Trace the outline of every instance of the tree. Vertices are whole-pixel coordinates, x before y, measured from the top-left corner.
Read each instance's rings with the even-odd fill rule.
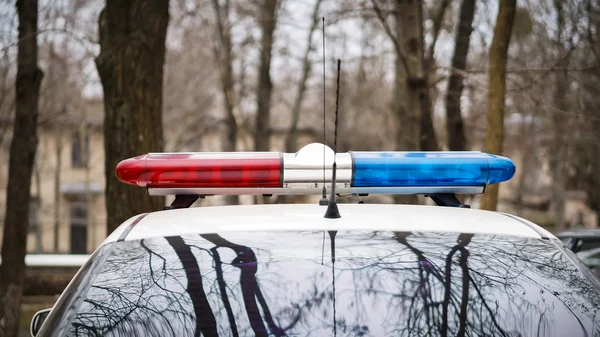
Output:
[[[232,37],[231,32],[232,26],[230,18],[231,5],[229,0],[226,0],[222,6],[218,0],[212,0],[213,9],[215,13],[217,42],[213,44],[213,53],[216,61],[219,66],[219,76],[223,98],[223,102],[225,113],[226,136],[223,148],[224,151],[236,151],[237,147],[239,126],[234,111],[235,108],[233,62],[234,62]],[[239,200],[238,196],[226,196],[225,200],[227,204],[238,204]]]
[[[573,63],[583,67],[584,71],[578,72],[574,76],[573,72],[568,73],[569,78],[582,88],[571,94],[576,95],[576,103],[570,110],[576,113],[569,113],[570,119],[576,129],[571,131],[568,138],[572,143],[568,149],[571,153],[572,159],[566,161],[569,166],[567,172],[569,176],[568,184],[586,192],[587,196],[586,204],[596,213],[596,223],[600,225],[600,144],[598,140],[598,133],[600,129],[600,88],[598,84],[600,80],[600,67],[596,66],[600,63],[600,8],[597,2],[588,1],[583,4],[585,9],[577,15],[569,13],[570,7],[563,8],[565,20],[567,17],[580,24],[585,37],[585,44],[570,58]],[[584,20],[579,19],[584,16]]]
[[[396,149],[404,151],[417,151],[421,148],[422,120],[423,115],[430,116],[429,110],[430,106],[427,81],[424,70],[424,56],[422,22],[422,1],[411,1],[395,0],[393,10],[395,20],[395,32],[390,28],[380,7],[376,0],[372,0],[374,10],[394,46],[396,56],[395,63],[395,74],[392,105],[396,124]],[[416,203],[418,199],[414,196],[395,196],[396,202],[405,203]]]
[[[459,21],[456,33],[454,55],[452,61],[451,75],[448,82],[448,87],[446,97],[446,123],[448,138],[448,146],[450,151],[462,151],[466,149],[466,140],[464,128],[464,123],[461,114],[461,97],[464,86],[463,77],[463,73],[466,68],[471,33],[473,32],[472,25],[475,9],[475,0],[463,0],[460,11]]]
[[[516,9],[516,0],[500,1],[496,25],[494,29],[494,35],[490,49],[489,56],[489,81],[487,113],[487,122],[485,146],[485,150],[489,153],[501,155],[504,136],[504,115],[506,88],[506,69],[508,54],[508,48],[512,31]],[[488,210],[496,210],[498,198],[498,183],[487,187],[485,194],[481,197],[481,208]]]
[[[423,91],[421,111],[421,125],[420,150],[425,151],[439,151],[438,143],[432,116],[432,99],[431,94],[435,87],[434,85],[429,85],[429,83],[435,84],[436,80],[431,78],[437,73],[432,69],[435,69],[435,49],[447,9],[450,4],[450,0],[442,0],[432,12],[431,18],[433,22],[433,28],[431,33],[432,37],[432,41],[426,49],[424,57],[424,68],[426,72],[426,80],[429,88]]]
[[[426,86],[423,65],[423,54],[422,15],[421,1],[408,1],[396,0],[394,9],[396,25],[396,40],[395,44],[397,51],[394,97],[395,113],[398,125],[397,146],[399,150],[410,151],[419,150],[420,128],[421,96]]]
[[[272,53],[272,49],[274,41],[274,33],[276,26],[277,16],[278,0],[264,0],[259,8],[258,18],[262,33],[260,44],[260,62],[258,78],[257,95],[257,104],[256,123],[254,137],[254,146],[256,151],[268,151],[270,148],[270,118],[271,96],[273,88],[270,73]]]
[[[225,121],[227,128],[227,134],[224,151],[235,151],[237,147],[238,133],[238,128],[234,111],[234,100],[233,62],[231,32],[230,9],[230,1],[226,0],[223,6],[220,5],[219,0],[212,0],[213,8],[215,12],[216,30],[218,43],[213,44],[213,51],[216,61],[219,65],[220,82],[222,91],[226,116]]]
[[[10,148],[9,175],[7,191],[6,216],[2,247],[2,263],[0,267],[0,333],[4,336],[17,336],[20,323],[20,308],[25,272],[25,261],[26,247],[29,222],[30,192],[32,173],[38,142],[37,130],[38,104],[41,81],[44,73],[38,68],[38,47],[37,43],[38,23],[38,0],[17,0],[16,5],[19,20],[18,35],[18,54],[17,58],[18,66],[16,82],[16,108],[12,139]]]
[[[104,138],[106,185],[107,230],[108,234],[124,221],[135,214],[161,209],[165,201],[161,198],[148,196],[143,189],[120,183],[113,173],[118,162],[126,158],[150,152],[162,151],[163,144],[162,109],[163,69],[165,58],[165,42],[169,16],[169,0],[146,1],[140,0],[125,1],[107,0],[99,19],[99,31],[101,52],[95,60],[104,91],[105,116],[104,121]]]
[[[397,0],[393,2],[393,9],[387,11],[394,14],[395,21],[394,30],[387,24],[386,15],[377,0],[372,0],[373,8],[387,35],[393,44],[395,51],[395,76],[392,103],[396,125],[397,134],[396,139],[396,148],[405,151],[413,151],[421,149],[422,121],[421,115],[430,116],[428,102],[429,104],[428,87],[424,69],[424,56],[422,22],[422,2]]]
[[[556,44],[556,49],[560,52],[561,58],[557,66],[561,69],[556,71],[555,84],[554,107],[551,111],[552,115],[552,127],[554,130],[553,145],[554,151],[549,160],[552,173],[552,197],[554,204],[553,210],[556,228],[563,228],[565,221],[565,189],[567,145],[569,143],[569,118],[562,112],[569,111],[568,100],[570,81],[567,70],[570,60],[571,53],[573,49],[572,45],[572,41],[565,41],[568,39],[566,25],[566,16],[563,9],[563,1],[559,0],[555,0],[554,3],[557,17]],[[571,44],[570,48],[566,47]]]
[[[285,150],[290,153],[297,151],[298,125],[301,109],[305,94],[308,80],[312,69],[312,62],[310,58],[310,54],[314,50],[313,41],[313,34],[319,23],[319,10],[322,0],[316,0],[312,15],[312,21],[308,32],[307,43],[302,62],[302,73],[300,81],[298,83],[297,91],[292,110],[292,120],[290,130],[286,141]]]

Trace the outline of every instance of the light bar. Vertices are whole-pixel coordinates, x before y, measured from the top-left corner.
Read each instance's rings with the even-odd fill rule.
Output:
[[[353,173],[352,186],[358,187],[391,186],[483,186],[509,180],[515,174],[515,166],[510,159],[503,157],[480,152],[351,152],[353,160]]]
[[[423,194],[444,193],[467,194],[482,193],[487,185],[509,180],[514,175],[515,167],[511,159],[479,152],[351,152],[334,154],[330,148],[321,144],[309,144],[296,153],[264,152],[175,153],[153,153],[124,160],[117,165],[116,174],[119,180],[129,184],[146,187],[151,195],[196,194],[200,195],[253,194],[321,194],[324,182],[327,187],[331,186],[332,166],[335,157],[337,165],[336,193]]]
[[[263,187],[282,187],[282,161],[280,153],[264,152],[252,152],[238,153],[232,152],[230,153],[152,153],[128,159],[120,162],[116,168],[117,177],[123,182],[149,188],[207,188],[244,187],[248,188]]]

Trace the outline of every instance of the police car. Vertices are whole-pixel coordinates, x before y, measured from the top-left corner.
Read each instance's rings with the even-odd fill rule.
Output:
[[[478,152],[353,152],[336,154],[323,144],[311,144],[296,153],[184,153],[150,154],[121,161],[116,170],[119,180],[146,188],[151,195],[177,195],[168,210],[133,216],[112,233],[79,271],[53,307],[34,316],[31,334],[41,336],[594,336],[600,335],[600,287],[590,271],[552,234],[529,221],[508,214],[471,209],[459,202],[456,194],[482,193],[487,185],[509,180],[516,170],[510,159]],[[199,196],[224,195],[321,194],[325,186],[329,198],[310,204],[217,206],[188,208]],[[354,197],[375,194],[425,194],[439,206],[370,204],[359,202],[337,204],[336,195]]]

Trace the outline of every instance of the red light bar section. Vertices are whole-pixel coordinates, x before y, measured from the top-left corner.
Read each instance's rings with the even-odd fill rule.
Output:
[[[250,153],[153,153],[124,160],[119,163],[116,168],[116,174],[119,180],[128,184],[151,188],[216,188],[249,187],[257,188],[264,187],[282,187],[282,158],[280,153],[272,152],[252,152]]]

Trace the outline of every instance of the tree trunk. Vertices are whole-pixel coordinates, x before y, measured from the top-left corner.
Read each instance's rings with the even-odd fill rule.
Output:
[[[237,139],[237,124],[234,112],[234,104],[233,65],[231,33],[231,24],[229,14],[230,9],[228,0],[226,0],[222,8],[218,0],[213,0],[212,2],[216,17],[217,34],[219,43],[213,47],[216,62],[219,63],[221,88],[224,100],[224,104],[226,117],[227,135],[226,143],[224,145],[224,151],[236,151]]]
[[[569,80],[566,68],[569,66],[570,56],[565,47],[564,30],[565,20],[562,1],[555,0],[554,3],[557,14],[557,31],[556,36],[557,48],[561,55],[567,52],[566,56],[561,59],[557,66],[559,69],[556,73],[556,83],[554,99],[554,109],[551,110],[552,118],[551,120],[554,133],[553,142],[553,152],[550,157],[550,167],[552,175],[552,190],[553,212],[556,228],[565,228],[565,194],[566,174],[567,176],[565,161],[567,149],[566,148],[567,144],[571,144],[568,138],[570,128],[568,125],[569,119],[565,117],[564,112],[569,110],[568,105],[567,98],[569,86]]]
[[[519,168],[520,174],[517,178],[517,187],[514,196],[514,200],[513,204],[516,210],[515,215],[522,216],[525,206],[523,203],[523,198],[527,192],[528,183],[527,183],[529,174],[538,163],[535,162],[535,155],[531,155],[536,152],[535,144],[534,140],[530,139],[521,144],[520,151],[521,149],[521,163]],[[524,135],[533,135],[534,133],[536,123],[534,114],[528,114],[524,116],[527,118],[531,117],[531,121],[522,123],[520,127],[519,132]]]
[[[268,151],[270,148],[270,112],[272,88],[272,84],[270,76],[270,71],[272,54],[273,38],[276,25],[278,0],[264,0],[259,10],[259,20],[262,33],[261,43],[259,75],[257,94],[257,102],[256,125],[254,136],[254,145],[256,151]]]
[[[16,5],[19,20],[18,35],[18,54],[17,59],[18,65],[16,81],[16,108],[13,135],[10,148],[10,153],[4,231],[2,247],[2,263],[0,267],[0,333],[7,337],[17,336],[20,325],[20,308],[25,272],[25,259],[27,238],[29,223],[30,191],[33,166],[38,143],[37,126],[39,90],[43,74],[38,67],[37,25],[38,9],[38,0],[17,0]]]
[[[84,113],[84,119],[83,124],[80,128],[80,134],[83,141],[81,142],[82,146],[82,150],[81,151],[85,165],[84,181],[85,187],[85,202],[88,210],[86,216],[86,233],[88,234],[89,242],[95,242],[95,234],[96,232],[91,225],[91,224],[95,215],[92,201],[92,196],[90,188],[91,180],[91,160],[90,153],[91,151],[90,146],[91,138],[86,121],[87,117]],[[86,246],[86,252],[89,250]]]
[[[395,6],[397,49],[395,89],[394,102],[397,119],[397,149],[404,151],[414,151],[419,150],[420,138],[420,121],[422,96],[427,87],[425,81],[423,66],[423,44],[422,25],[422,6],[421,1],[412,1],[396,0]]]
[[[393,43],[396,52],[395,73],[392,108],[396,126],[396,146],[397,150],[412,151],[421,149],[434,150],[438,148],[431,113],[431,99],[425,73],[425,62],[422,23],[422,0],[413,1],[397,0],[393,2],[393,10],[395,21],[395,33],[387,22],[386,16],[380,8],[378,0],[371,0],[374,10],[385,29],[386,33]],[[442,2],[436,17],[434,37],[434,41],[427,54],[433,55],[433,50],[443,15],[448,4],[446,0]]]
[[[460,11],[460,16],[455,39],[455,49],[452,61],[452,71],[448,82],[448,86],[446,98],[446,125],[447,129],[449,150],[454,151],[463,151],[467,148],[463,120],[461,114],[461,97],[464,85],[462,71],[466,70],[467,57],[469,49],[470,37],[473,30],[472,25],[475,9],[475,0],[463,0]]]
[[[36,191],[37,205],[38,209],[36,210],[35,219],[35,252],[39,254],[42,253],[43,246],[42,239],[42,224],[41,220],[42,206],[41,178],[39,157],[39,153],[34,160],[34,172]],[[31,222],[28,227],[31,227]],[[31,220],[31,217],[28,218]]]
[[[433,26],[432,33],[432,41],[425,55],[425,59],[428,61],[433,61],[434,59],[435,47],[437,43],[440,31],[443,24],[444,17],[448,7],[451,1],[449,0],[440,0],[438,6],[439,6],[432,17],[432,21]],[[428,67],[425,69],[429,69]]]
[[[422,1],[413,1],[395,0],[396,38],[395,44],[396,48],[396,67],[394,97],[394,108],[396,117],[397,143],[397,149],[403,151],[418,151],[421,145],[422,123],[421,116],[426,112],[430,117],[429,108],[423,105],[428,103],[427,86],[424,71],[423,37],[422,30]],[[415,195],[401,195],[394,198],[396,203],[415,204],[419,201]]]
[[[164,206],[164,198],[148,196],[144,189],[120,183],[116,178],[114,170],[118,162],[124,159],[149,152],[161,152],[163,147],[162,104],[163,68],[165,57],[165,41],[169,16],[169,0],[156,0],[152,1],[134,0],[127,1],[107,0],[99,19],[99,31],[101,52],[96,59],[96,63],[103,87],[105,112],[104,125],[104,135],[106,190],[107,234],[111,233],[116,227],[135,214],[159,210]]]
[[[504,116],[506,85],[505,81],[508,50],[516,9],[516,0],[500,1],[496,25],[494,29],[494,35],[490,51],[490,62],[487,119],[485,148],[488,153],[502,155],[502,150],[504,131]],[[487,187],[485,194],[481,197],[481,209],[492,210],[496,210],[498,199],[498,183]]]
[[[231,35],[230,8],[229,0],[225,1],[224,6],[220,5],[218,0],[213,0],[212,2],[216,17],[216,23],[218,40],[218,44],[214,45],[213,50],[215,60],[218,64],[220,70],[219,74],[221,89],[223,96],[225,112],[226,137],[222,151],[229,151],[233,152],[237,150],[238,132],[238,126],[234,112],[235,106],[234,101],[233,64],[232,46]],[[239,196],[231,195],[233,196],[225,196],[225,202],[230,205],[239,204]]]
[[[421,100],[420,105],[421,112],[420,119],[420,130],[421,130],[419,147],[421,151],[438,151],[439,149],[437,138],[433,121],[432,116],[432,106],[430,89],[425,87],[420,96]]]
[[[55,156],[56,164],[54,180],[54,253],[59,253],[59,239],[60,217],[60,186],[61,180],[62,158],[62,134],[60,129],[58,125],[56,127],[55,142],[56,140]]]
[[[312,63],[310,59],[310,55],[313,50],[313,34],[319,23],[319,10],[322,0],[317,0],[313,9],[311,26],[308,33],[307,44],[303,59],[303,69],[302,76],[298,85],[297,92],[292,111],[292,121],[289,133],[286,142],[286,152],[290,153],[298,151],[297,138],[297,132],[299,119],[303,100],[306,89],[306,83],[311,72],[312,67]]]
[[[421,106],[421,123],[420,150],[425,151],[438,151],[439,149],[432,114],[432,93],[435,87],[431,87],[423,92]],[[432,75],[437,74],[433,70],[436,64],[434,56],[435,48],[443,22],[445,14],[450,3],[450,0],[441,0],[432,18],[433,24],[432,37],[432,41],[425,53],[424,58],[424,70],[427,83],[434,83],[435,79]]]

